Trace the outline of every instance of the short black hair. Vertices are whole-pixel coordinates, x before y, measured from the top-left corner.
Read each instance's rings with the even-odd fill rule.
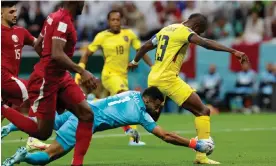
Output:
[[[208,22],[207,17],[206,17],[203,15],[199,13],[193,13],[195,14],[191,14],[188,19],[190,20],[194,20],[195,22],[199,23],[200,26],[207,27]]]
[[[19,2],[17,1],[1,1],[1,8],[11,7],[17,4]]]
[[[122,13],[118,10],[111,10],[107,15],[107,19],[109,19],[111,14],[114,13],[119,13],[120,15],[120,17],[122,17]]]
[[[164,97],[162,93],[157,87],[153,86],[150,87],[144,90],[146,91],[143,92],[143,96],[147,96],[153,99],[153,100],[157,100],[158,99],[162,102],[164,101]]]

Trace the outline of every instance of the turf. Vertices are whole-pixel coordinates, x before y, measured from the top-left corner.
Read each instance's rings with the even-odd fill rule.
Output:
[[[242,114],[222,114],[220,115],[212,116],[212,130],[211,132],[216,144],[216,148],[210,158],[219,161],[224,165],[251,166],[276,166],[276,160],[275,154],[276,144],[275,140],[276,136],[276,114],[240,115]],[[175,166],[180,165],[191,165],[195,155],[193,151],[184,147],[179,147],[165,143],[151,135],[147,134],[147,132],[140,127],[140,131],[142,134],[142,140],[146,142],[148,146],[142,147],[131,147],[127,146],[128,138],[124,136],[121,129],[118,129],[96,133],[93,140],[85,160],[86,165],[103,166],[111,165],[113,166],[136,165],[140,166],[159,165]],[[179,132],[181,136],[190,137],[195,136],[194,125],[194,118],[190,115],[162,115],[158,124],[168,130]],[[13,154],[19,146],[25,145],[25,141],[18,141],[22,138],[28,138],[20,132],[16,132],[6,137],[2,143],[1,156],[2,161]],[[50,164],[54,166],[61,165],[70,165],[72,158],[72,151],[68,155]]]

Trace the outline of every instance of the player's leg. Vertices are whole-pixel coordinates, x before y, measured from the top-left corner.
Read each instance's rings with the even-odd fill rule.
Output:
[[[40,75],[33,73],[31,76],[28,89],[29,89],[29,99],[31,103],[31,112],[33,112],[37,118],[37,122],[19,113],[13,109],[4,105],[1,106],[2,110],[2,114],[10,121],[21,130],[25,132],[31,136],[37,138],[41,140],[47,140],[51,136],[54,123],[55,112],[56,104],[56,98],[57,87],[52,87],[47,83],[45,81]]]
[[[198,95],[196,94],[194,89],[193,89],[180,78],[178,76],[177,78],[169,81],[170,82],[164,83],[164,85],[160,90],[164,92],[166,96],[167,95],[174,101],[175,101],[178,106],[182,106],[183,108],[188,110],[192,112],[196,117],[195,119],[195,123],[198,139],[208,139],[210,136],[210,112],[209,108],[204,105]],[[205,164],[212,163],[214,164],[218,162],[216,162],[207,158],[206,154],[197,152],[196,155],[196,161],[200,161],[200,163],[207,163]]]
[[[77,117],[79,121],[77,126],[76,135],[76,145],[74,151],[74,155],[72,163],[72,165],[81,165],[83,162],[84,157],[89,147],[92,136],[92,130],[93,126],[94,116],[93,112],[85,99],[85,97],[82,91],[79,86],[78,86],[70,75],[68,73],[68,75],[64,81],[62,82],[63,86],[63,91],[59,93],[59,98],[63,101],[72,113]]]
[[[28,84],[26,80],[18,79],[20,78],[15,77],[9,73],[4,71],[3,70],[1,74],[2,78],[1,81],[2,97],[4,100],[10,103],[12,103],[12,105],[17,106],[14,108],[19,108],[15,110],[17,110],[24,114],[27,114],[28,112],[29,106],[28,97],[27,84]],[[3,116],[1,116],[1,120],[2,122],[5,117]]]
[[[198,139],[208,139],[210,136],[210,109],[202,103],[202,102],[198,95],[194,92],[192,92],[192,93],[188,98],[182,105],[183,108],[188,110],[192,112],[196,117],[195,118],[195,126],[197,134]],[[197,152],[196,153],[196,158],[195,163],[202,164],[218,164],[220,163],[209,159],[208,159],[205,153]]]
[[[56,140],[53,141],[50,146],[43,151],[40,151],[32,153],[27,153],[24,160],[23,161],[29,164],[36,165],[45,165],[62,157],[69,153],[73,147],[73,146],[68,145],[67,143],[58,136],[57,135]]]
[[[32,165],[44,165],[49,164],[49,163],[62,157],[68,153],[72,148],[72,147],[66,151],[64,149],[60,143],[56,140],[54,140],[49,147],[42,151],[30,152],[29,153],[25,147],[20,147],[13,156],[5,160],[2,165],[4,166],[8,166],[20,163],[21,162],[25,162]]]
[[[5,72],[1,72],[1,79],[2,77],[1,83],[1,87],[2,93],[1,95],[4,101],[8,101],[8,102],[13,104],[17,106],[19,106],[28,99],[27,82],[27,81],[14,76],[9,73]]]
[[[25,116],[13,109],[7,106],[3,105],[4,106],[1,106],[2,113],[4,116],[5,117],[22,131],[28,134],[32,137],[38,138],[38,139],[42,140],[46,140],[51,136],[54,122],[54,118],[50,119],[41,119],[38,117],[35,122],[35,120]]]

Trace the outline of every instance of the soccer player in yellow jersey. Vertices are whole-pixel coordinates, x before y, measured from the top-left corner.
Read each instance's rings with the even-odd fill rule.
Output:
[[[141,46],[141,42],[131,29],[121,28],[121,13],[115,10],[113,10],[108,13],[107,17],[109,26],[109,29],[101,32],[97,34],[94,40],[88,47],[86,51],[82,57],[81,57],[79,65],[84,68],[88,60],[88,57],[99,49],[103,50],[104,58],[104,65],[101,77],[102,83],[105,89],[107,89],[110,93],[110,95],[114,95],[128,90],[128,85],[127,70],[129,59],[130,50],[131,46],[138,51]],[[123,127],[124,131],[127,133],[129,129],[138,129],[135,125],[131,126],[127,126]],[[145,62],[150,66],[152,65],[150,58],[146,55],[144,58]],[[136,143],[131,139],[129,145],[143,145],[146,143],[140,142]],[[81,79],[80,75],[76,74],[75,80],[78,84]]]
[[[173,24],[163,28],[141,47],[134,60],[129,63],[129,68],[133,69],[137,67],[139,61],[144,54],[152,49],[156,48],[155,62],[148,77],[148,86],[156,86],[164,95],[169,97],[173,100],[180,106],[192,112],[195,116],[195,126],[198,138],[201,139],[208,139],[210,136],[210,110],[204,105],[199,97],[192,88],[181,79],[178,75],[189,44],[190,42],[211,50],[228,52],[237,57],[241,63],[249,62],[247,56],[243,53],[233,49],[224,46],[212,40],[201,38],[199,35],[205,31],[207,27],[207,21],[206,17],[197,13],[191,15],[187,21],[179,24]],[[200,164],[220,164],[220,163],[207,158],[206,154],[197,152],[196,155],[195,163]]]

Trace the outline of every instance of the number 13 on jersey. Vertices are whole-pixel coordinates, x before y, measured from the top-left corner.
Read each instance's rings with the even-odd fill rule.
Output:
[[[159,45],[158,46],[156,52],[156,60],[161,61],[162,61],[165,54],[166,50],[169,40],[169,36],[165,35],[161,35],[163,36],[160,36],[158,44],[159,43],[161,44]]]

